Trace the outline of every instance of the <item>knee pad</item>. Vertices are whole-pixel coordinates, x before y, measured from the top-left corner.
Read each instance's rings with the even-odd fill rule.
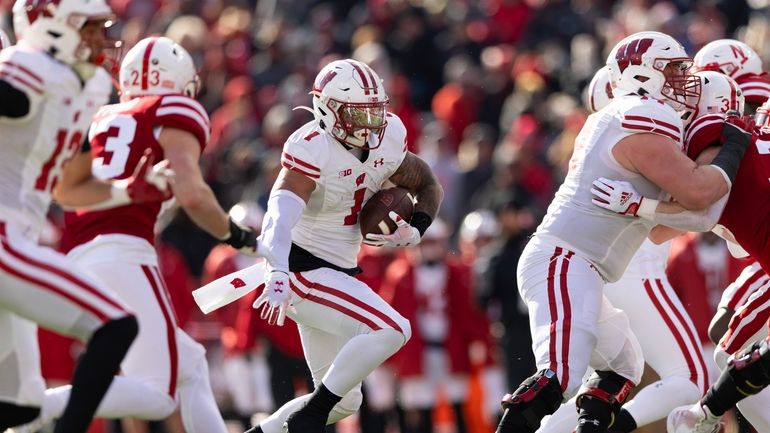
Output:
[[[727,371],[734,382],[739,392],[745,395],[752,395],[756,394],[770,384],[770,336],[762,341],[754,343],[752,346],[740,352],[728,361]]]
[[[561,386],[554,371],[548,369],[540,371],[523,382],[515,392],[504,397],[502,403],[504,413],[496,433],[513,433],[534,432],[539,428],[542,418],[556,411],[561,404],[563,399]]]
[[[622,406],[634,386],[633,382],[614,372],[608,371],[596,371],[591,376],[577,397],[576,403],[579,413],[579,419],[589,419],[594,423],[600,423],[608,427],[612,425]]]

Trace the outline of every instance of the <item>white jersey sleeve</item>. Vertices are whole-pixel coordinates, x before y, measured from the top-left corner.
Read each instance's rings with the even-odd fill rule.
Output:
[[[22,118],[14,119],[12,121],[26,120],[35,115],[44,99],[49,84],[45,79],[49,76],[49,64],[37,53],[19,49],[15,47],[11,47],[0,52],[0,78],[15,88],[25,93],[30,103],[28,114]]]
[[[397,162],[397,164],[387,176],[388,177],[392,176],[401,164],[406,156],[407,152],[407,140],[408,140],[406,127],[398,116],[392,113],[387,113],[387,121],[386,134],[390,140],[397,144],[403,143],[403,146],[391,146],[389,150],[390,152],[394,152],[394,158]]]
[[[668,105],[658,100],[647,98],[636,98],[631,100],[634,102],[629,104],[620,111],[622,130],[628,135],[640,133],[653,133],[661,135],[671,139],[682,148],[683,126],[682,121],[674,110]]]
[[[281,158],[281,164],[285,168],[304,175],[316,182],[320,181],[322,169],[329,158],[329,153],[324,151],[326,148],[324,133],[315,122],[310,122],[299,129],[288,138],[284,146]]]

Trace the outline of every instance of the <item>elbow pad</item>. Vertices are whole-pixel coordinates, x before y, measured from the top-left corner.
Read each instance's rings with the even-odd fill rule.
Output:
[[[292,241],[290,232],[299,220],[306,206],[305,201],[297,195],[289,190],[279,189],[271,193],[263,223],[259,244],[259,253],[264,256],[273,270],[288,272],[289,268],[288,260]]]

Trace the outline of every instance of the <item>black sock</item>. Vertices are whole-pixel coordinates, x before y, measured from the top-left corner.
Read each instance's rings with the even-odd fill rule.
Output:
[[[615,419],[614,423],[610,427],[609,431],[613,433],[629,433],[637,429],[637,425],[636,422],[629,412],[622,408],[618,415]]]
[[[125,355],[138,332],[138,324],[134,316],[130,316],[108,322],[96,331],[88,343],[86,350],[78,363],[73,376],[70,398],[62,416],[57,422],[54,433],[84,433],[87,429],[99,404],[106,393]]]
[[[581,401],[581,405],[579,412],[578,425],[574,433],[606,433],[612,419],[612,411],[611,406],[608,402],[600,400],[597,398],[587,397],[583,397]]]
[[[0,433],[7,429],[29,423],[39,416],[40,411],[40,407],[22,406],[16,405],[12,403],[0,402]]]
[[[322,383],[312,394],[306,405],[298,411],[309,416],[323,418],[324,422],[333,408],[342,398],[333,393]]]
[[[722,416],[728,410],[735,406],[735,404],[746,396],[739,391],[737,386],[728,371],[724,371],[720,376],[716,383],[710,388],[701,403],[709,409],[714,416]]]

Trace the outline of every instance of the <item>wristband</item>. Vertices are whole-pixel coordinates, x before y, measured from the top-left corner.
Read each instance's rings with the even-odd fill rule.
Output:
[[[641,201],[638,209],[636,213],[638,217],[652,221],[654,221],[654,217],[655,213],[659,200],[652,199],[643,197]]]
[[[425,232],[432,222],[433,218],[425,212],[417,211],[419,212],[414,212],[409,223],[409,224],[417,229],[422,237]]]

